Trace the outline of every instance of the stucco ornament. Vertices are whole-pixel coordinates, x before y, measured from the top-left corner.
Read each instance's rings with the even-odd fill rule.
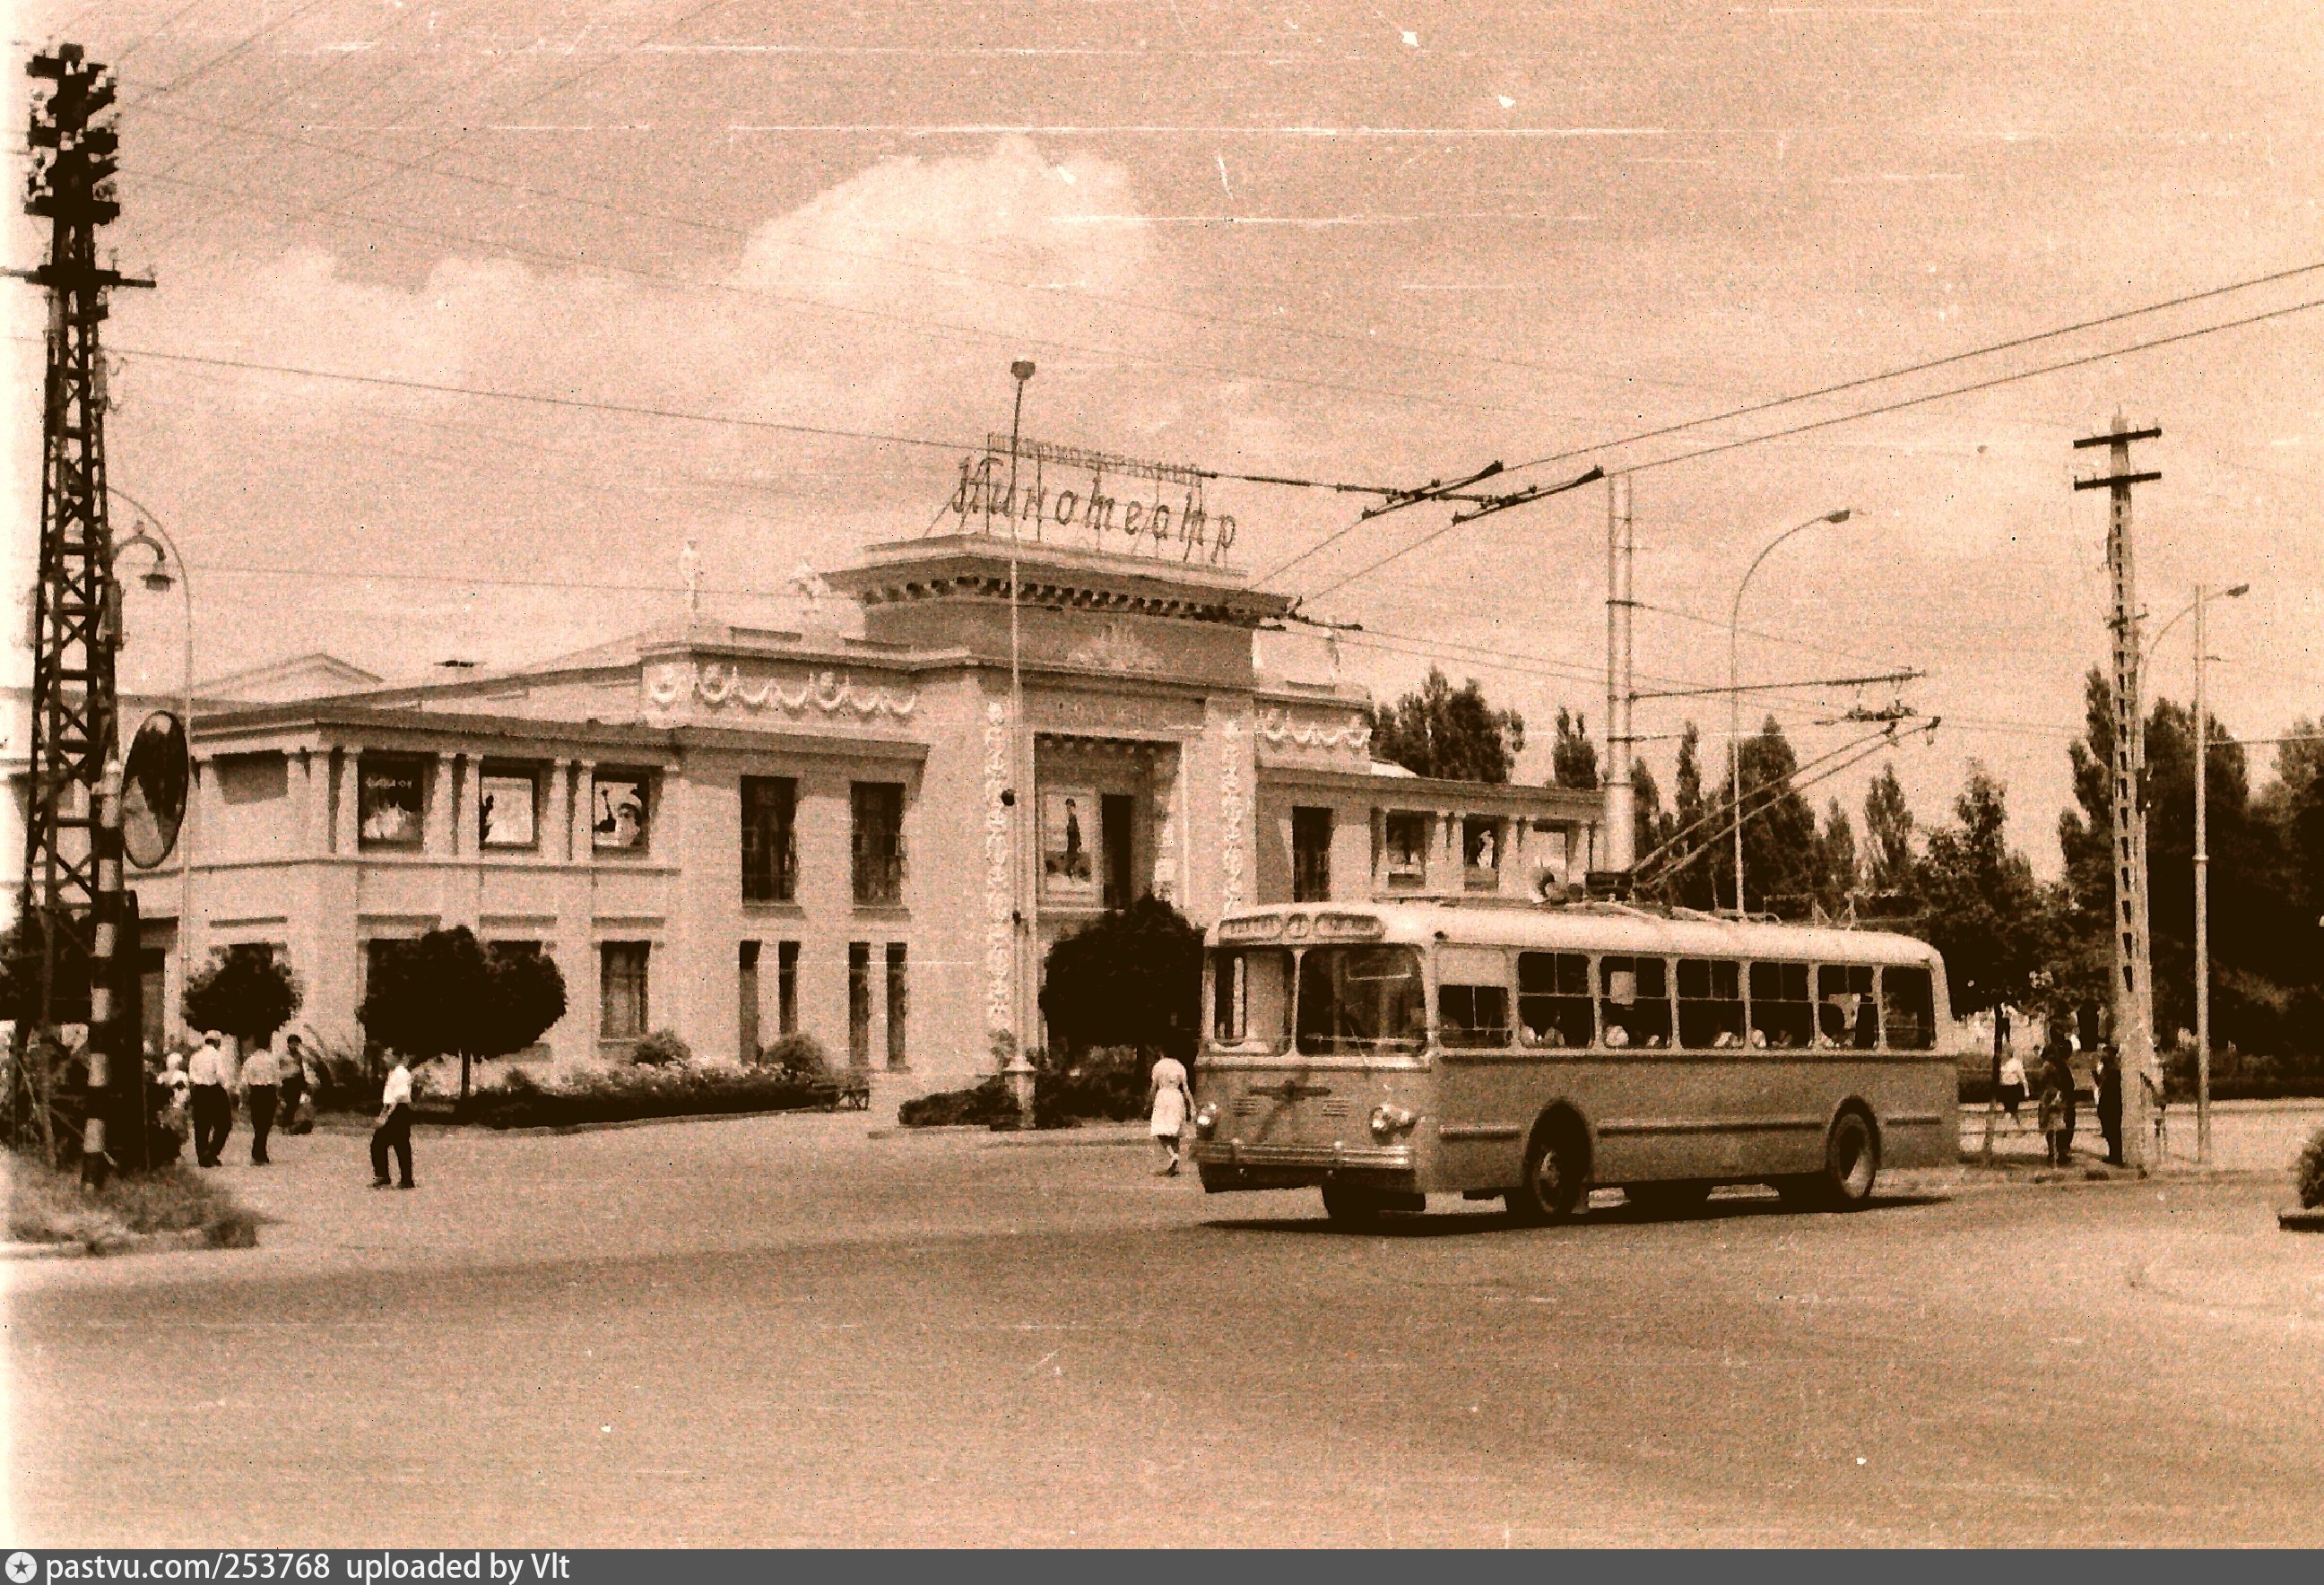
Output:
[[[1288,710],[1269,707],[1260,710],[1256,729],[1258,736],[1271,746],[1291,744],[1302,747],[1368,751],[1372,733],[1370,726],[1359,717],[1334,726],[1322,722],[1296,720]]]
[[[649,720],[655,724],[667,724],[677,717],[696,686],[695,668],[689,660],[668,660],[654,663],[646,668],[643,678]]]
[[[982,732],[985,879],[985,963],[988,979],[988,1029],[994,1033],[1012,1032],[1014,1009],[1011,982],[1011,956],[1014,922],[1010,884],[1010,811],[1001,801],[1008,786],[1010,735],[1006,707],[997,700],[987,704]]]
[[[753,711],[775,709],[795,715],[816,710],[835,716],[908,718],[917,709],[917,689],[878,686],[855,687],[850,674],[827,670],[808,674],[795,689],[786,689],[772,674],[746,684],[740,665],[705,666],[696,678],[696,690],[703,702],[715,707],[733,703]]]
[[[1221,730],[1221,910],[1230,911],[1241,907],[1245,899],[1246,840],[1249,808],[1242,771],[1244,751],[1244,724],[1239,714],[1227,716]]]
[[[1152,888],[1158,900],[1177,905],[1180,874],[1178,805],[1179,785],[1179,753],[1175,749],[1156,755],[1153,763],[1153,796],[1156,810],[1155,858]]]
[[[1066,659],[1070,664],[1114,672],[1155,673],[1164,669],[1163,657],[1142,641],[1128,622],[1117,620],[1107,622],[1100,633],[1069,651]]]

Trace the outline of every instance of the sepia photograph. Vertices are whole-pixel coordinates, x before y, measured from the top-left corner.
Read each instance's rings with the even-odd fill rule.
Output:
[[[601,1580],[798,1565],[811,1550],[2127,1551],[2324,1546],[2324,9],[2295,0],[0,0],[9,226],[0,261],[0,1544],[10,1585],[95,1579]]]

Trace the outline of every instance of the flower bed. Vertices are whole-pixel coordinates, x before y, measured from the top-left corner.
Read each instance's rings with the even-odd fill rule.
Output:
[[[541,1085],[521,1073],[512,1074],[503,1084],[452,1104],[451,1120],[496,1128],[562,1127],[682,1116],[792,1110],[828,1106],[828,1089],[792,1074],[765,1069],[674,1067],[666,1069],[638,1068],[578,1074],[552,1085]]]

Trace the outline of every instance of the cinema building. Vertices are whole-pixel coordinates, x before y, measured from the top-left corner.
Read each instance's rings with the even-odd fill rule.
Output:
[[[1600,816],[1595,795],[1415,778],[1372,762],[1361,690],[1336,680],[1262,675],[1258,644],[1289,603],[1203,562],[1025,544],[1019,562],[1013,691],[1010,540],[973,531],[878,547],[820,586],[797,631],[694,622],[501,673],[451,672],[398,687],[319,656],[205,685],[197,710],[190,879],[173,861],[138,875],[151,1035],[175,1036],[183,970],[227,943],[262,944],[294,966],[307,991],[300,1023],[337,1044],[357,1039],[355,1011],[381,945],[452,925],[556,958],[568,988],[568,1013],[544,1038],[555,1065],[620,1059],[650,1030],[673,1029],[705,1060],[730,1060],[799,1028],[856,1066],[912,1074],[910,1088],[991,1068],[997,1033],[1039,1045],[1037,977],[1048,943],[1150,889],[1203,925],[1240,903],[1432,891],[1526,893],[1591,868]],[[24,739],[11,742],[20,821]]]

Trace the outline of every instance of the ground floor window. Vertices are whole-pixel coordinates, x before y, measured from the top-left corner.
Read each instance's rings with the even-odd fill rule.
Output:
[[[799,954],[799,942],[785,941],[778,944],[778,1028],[780,1035],[795,1034],[798,1029],[798,969]]]
[[[885,952],[887,1036],[887,1064],[893,1070],[908,1066],[908,1009],[907,948],[904,943],[889,943]]]
[[[642,942],[607,942],[601,944],[601,1001],[599,1037],[603,1043],[632,1042],[643,1037],[649,1031],[648,969],[650,944]]]
[[[871,1043],[872,998],[870,981],[870,943],[856,942],[849,944],[847,959],[850,1064],[861,1068],[870,1064]]]

